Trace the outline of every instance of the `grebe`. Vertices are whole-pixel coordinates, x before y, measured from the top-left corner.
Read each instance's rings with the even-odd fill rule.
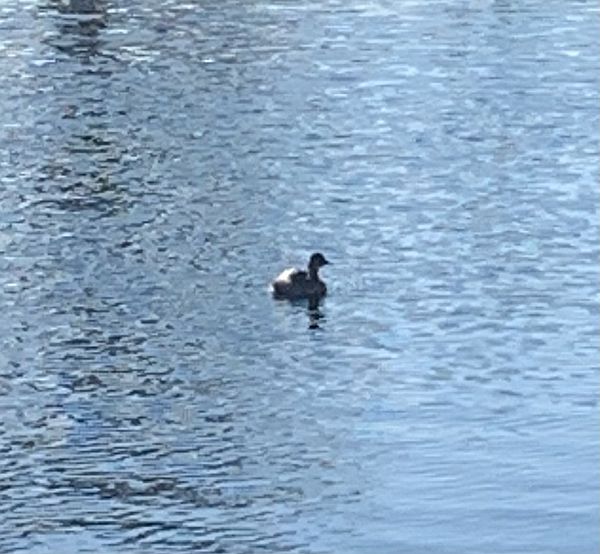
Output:
[[[271,284],[271,291],[275,299],[299,300],[303,299],[318,300],[327,294],[327,288],[325,284],[319,277],[318,272],[321,267],[330,263],[325,258],[321,253],[315,253],[311,255],[308,265],[308,271],[300,270],[296,268],[285,269]]]

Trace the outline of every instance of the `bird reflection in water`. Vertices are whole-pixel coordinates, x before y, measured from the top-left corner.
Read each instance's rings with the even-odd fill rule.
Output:
[[[319,309],[320,301],[320,297],[315,295],[308,298],[308,308],[307,312],[309,317],[309,329],[320,329],[319,320],[323,319],[324,316]]]

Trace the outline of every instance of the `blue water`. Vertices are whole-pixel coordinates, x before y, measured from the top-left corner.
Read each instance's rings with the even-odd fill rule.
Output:
[[[78,553],[255,552],[435,554],[597,553],[600,547],[599,292],[599,173],[600,9],[594,1],[434,1],[206,2],[73,0],[69,2],[8,0],[0,8],[0,553]],[[322,272],[331,293],[317,312],[269,298],[268,281],[289,264],[303,265],[316,249],[334,262]]]

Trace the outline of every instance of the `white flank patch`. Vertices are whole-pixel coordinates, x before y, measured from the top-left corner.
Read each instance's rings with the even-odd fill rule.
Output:
[[[291,279],[294,274],[298,272],[299,271],[295,268],[290,268],[285,270],[273,281],[275,282],[286,283],[291,283]]]

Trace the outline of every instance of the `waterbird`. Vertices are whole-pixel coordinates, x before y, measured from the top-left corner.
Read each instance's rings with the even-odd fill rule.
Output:
[[[283,271],[272,281],[270,289],[273,296],[276,299],[298,300],[307,299],[312,302],[317,302],[326,295],[327,291],[326,285],[319,277],[319,269],[325,265],[331,264],[320,252],[311,254],[308,265],[308,271],[301,270],[296,268],[290,268]]]

